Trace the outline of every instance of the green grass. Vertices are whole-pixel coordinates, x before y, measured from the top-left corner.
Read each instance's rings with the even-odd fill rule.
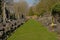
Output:
[[[32,19],[31,19],[26,22],[26,23],[16,30],[14,34],[9,38],[7,39],[10,40],[57,40],[56,35],[56,34],[48,31],[47,28],[46,28],[38,22]]]

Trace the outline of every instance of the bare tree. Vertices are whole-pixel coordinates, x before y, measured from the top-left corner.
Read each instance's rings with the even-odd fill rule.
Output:
[[[27,10],[28,6],[28,5],[25,1],[21,1],[19,2],[14,4],[14,8],[16,13],[15,16],[17,16],[18,20],[20,18],[23,13],[24,16]]]

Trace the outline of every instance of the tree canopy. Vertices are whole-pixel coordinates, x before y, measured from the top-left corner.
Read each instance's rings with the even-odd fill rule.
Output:
[[[55,6],[55,4],[60,2],[60,0],[40,0],[40,1],[34,8],[33,6],[34,10],[33,8],[34,12],[36,12],[37,14],[46,13],[46,12],[50,13],[53,6],[54,4]],[[56,9],[56,8],[55,7],[55,9]],[[58,9],[59,9],[59,8],[58,7]]]
[[[55,16],[56,14],[60,15],[60,3],[57,3],[57,5],[56,3],[52,9],[52,15]]]

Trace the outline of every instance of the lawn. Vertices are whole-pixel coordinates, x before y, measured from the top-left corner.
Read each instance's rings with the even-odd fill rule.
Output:
[[[23,25],[14,32],[16,33],[13,33],[11,37],[7,39],[10,40],[57,40],[56,35],[56,34],[48,31],[47,28],[46,28],[42,25],[40,24],[42,23],[40,23],[35,20],[31,19],[29,20]]]

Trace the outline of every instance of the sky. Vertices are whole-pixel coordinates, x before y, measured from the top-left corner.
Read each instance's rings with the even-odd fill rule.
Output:
[[[31,0],[26,0],[29,5],[32,6],[34,2]]]
[[[24,0],[30,5],[28,6],[32,6],[35,2],[38,2],[38,0]],[[20,0],[15,0],[15,2],[18,2]]]

